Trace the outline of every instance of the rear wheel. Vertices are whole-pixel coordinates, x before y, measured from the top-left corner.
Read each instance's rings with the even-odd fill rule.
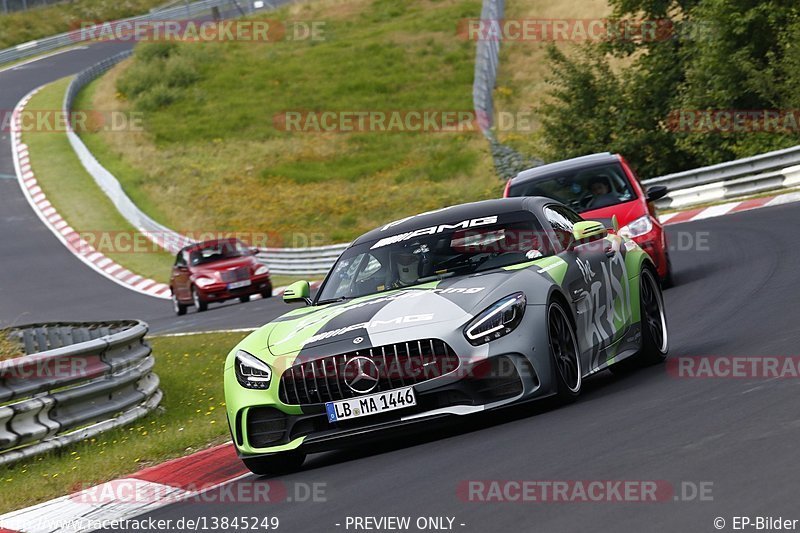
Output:
[[[251,297],[248,295],[244,296],[239,297],[239,301],[242,303],[246,303],[250,301]]]
[[[550,350],[555,368],[555,373],[557,389],[557,396],[563,401],[574,401],[580,393],[582,382],[582,376],[578,346],[573,326],[561,304],[553,301],[548,308],[548,330]]]
[[[181,304],[173,290],[172,296],[172,300],[174,312],[179,316],[185,315],[187,311],[187,305]]]
[[[668,351],[668,332],[662,292],[655,275],[651,269],[645,267],[640,274],[640,298],[641,330],[641,349],[637,354],[611,366],[610,369],[617,374],[623,374],[638,368],[660,363],[666,359]]]
[[[206,311],[208,307],[208,303],[203,301],[200,297],[199,293],[195,287],[192,287],[192,292],[193,302],[197,312],[202,312]]]
[[[296,451],[262,457],[248,458],[242,458],[243,462],[248,469],[253,473],[257,475],[276,475],[290,473],[299,469],[302,465],[305,459],[306,455]]]

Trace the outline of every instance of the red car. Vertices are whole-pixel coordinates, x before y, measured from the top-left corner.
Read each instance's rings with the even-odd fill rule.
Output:
[[[671,265],[666,234],[656,215],[654,202],[667,194],[666,186],[654,186],[644,192],[636,175],[623,157],[617,154],[601,153],[576,158],[536,167],[522,172],[507,182],[503,197],[534,196],[550,197],[567,205],[587,219],[604,221],[609,228],[612,217],[616,215],[620,227],[619,234],[632,238],[652,257],[664,285],[671,285]]]
[[[222,239],[193,244],[182,249],[177,255],[172,271],[170,285],[175,313],[183,316],[191,304],[200,312],[205,311],[211,302],[220,302],[237,298],[243,303],[249,301],[252,295],[259,294],[266,298],[272,296],[272,284],[268,267],[254,258],[258,250],[249,248],[238,239]]]

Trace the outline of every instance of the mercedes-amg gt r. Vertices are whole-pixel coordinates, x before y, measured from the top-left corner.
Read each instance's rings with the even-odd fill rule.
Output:
[[[341,254],[313,299],[307,282],[294,283],[283,295],[287,302],[305,304],[253,332],[231,351],[225,363],[224,379],[227,414],[235,447],[248,468],[259,475],[299,468],[307,453],[340,447],[385,429],[452,416],[460,416],[554,395],[568,401],[580,394],[583,378],[607,368],[617,371],[664,361],[668,350],[668,334],[661,288],[653,260],[633,240],[610,231],[599,221],[586,221],[565,205],[541,196],[492,200],[450,207],[395,221],[361,236]]]

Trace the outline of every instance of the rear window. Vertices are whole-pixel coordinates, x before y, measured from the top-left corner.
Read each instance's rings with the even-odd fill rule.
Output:
[[[568,171],[541,176],[524,182],[511,184],[508,195],[512,197],[535,196],[542,196],[554,199],[568,206],[578,213],[620,204],[634,199],[634,195],[629,182],[621,166],[617,162],[605,165]]]

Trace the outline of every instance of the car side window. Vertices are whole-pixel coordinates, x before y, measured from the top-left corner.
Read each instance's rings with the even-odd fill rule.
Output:
[[[175,262],[175,266],[177,267],[181,267],[186,266],[186,261],[183,253],[182,251],[177,254]]]
[[[566,218],[571,223],[573,228],[576,223],[583,221],[582,217],[574,211],[565,206],[552,206],[552,209]]]
[[[544,213],[546,218],[556,235],[556,239],[563,249],[567,249],[573,240],[573,231],[575,222],[574,218],[567,213],[565,209],[560,209],[559,206],[548,206],[544,208]]]

